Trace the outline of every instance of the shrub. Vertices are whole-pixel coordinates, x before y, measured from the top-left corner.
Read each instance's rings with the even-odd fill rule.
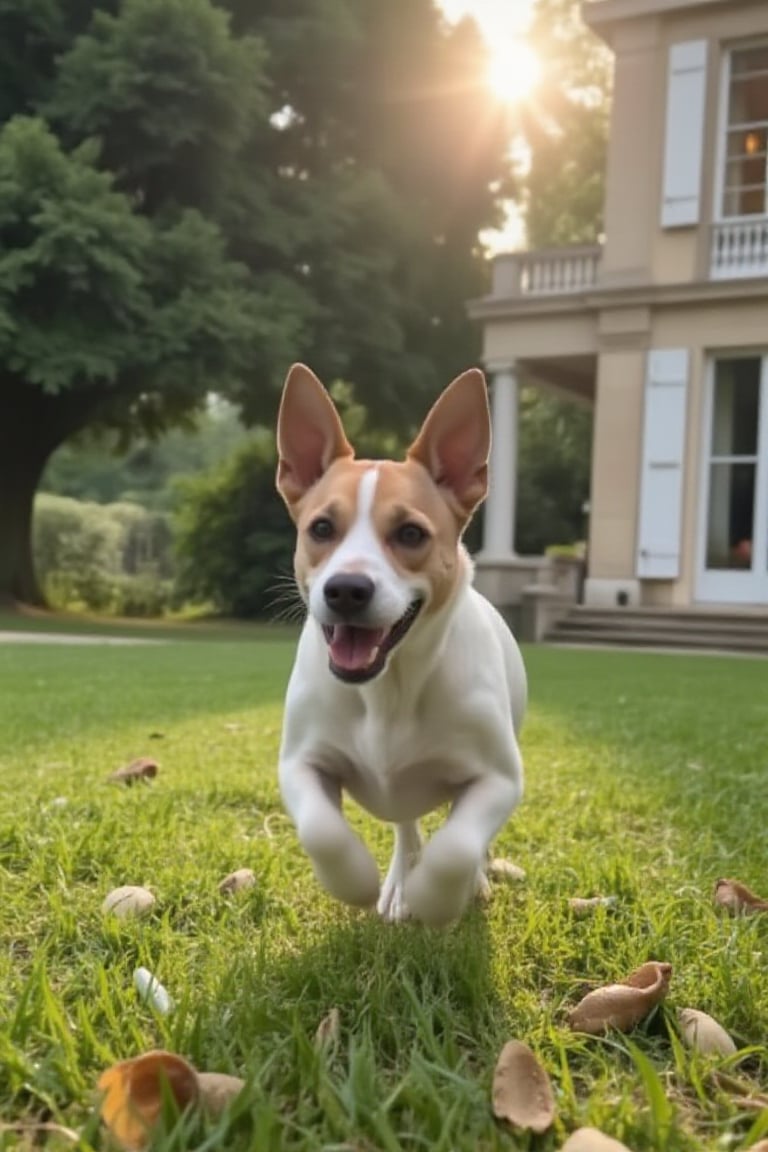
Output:
[[[292,572],[293,530],[288,516],[274,485],[276,458],[272,434],[263,432],[243,447],[226,463],[199,477],[177,481],[179,500],[175,523],[177,565],[176,596],[179,601],[209,601],[221,613],[242,617],[273,615],[278,579]]]
[[[36,499],[33,529],[33,547],[38,576],[51,605],[63,608],[129,615],[159,615],[170,605],[172,564],[171,531],[167,517],[130,503],[102,505],[40,492]]]

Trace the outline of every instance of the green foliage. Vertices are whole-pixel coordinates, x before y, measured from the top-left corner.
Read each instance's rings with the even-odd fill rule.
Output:
[[[578,0],[536,0],[530,41],[542,63],[543,75],[534,100],[522,113],[522,129],[532,159],[524,181],[526,235],[530,248],[596,243],[602,232],[605,157],[610,106],[612,57],[607,49],[584,25]],[[518,483],[517,547],[523,553],[539,553],[552,544],[568,545],[584,539],[587,525],[583,507],[589,497],[592,426],[592,412],[539,387],[522,393],[520,412]]]
[[[116,429],[124,442],[157,435],[199,411],[212,391],[231,399],[250,423],[273,423],[279,383],[292,359],[306,358],[326,380],[351,379],[372,420],[386,431],[404,431],[451,376],[478,356],[480,334],[465,315],[464,301],[483,291],[487,271],[477,234],[495,222],[509,176],[506,129],[483,81],[486,54],[473,24],[447,25],[433,0],[98,0],[0,0],[0,399],[9,418],[0,422],[0,490],[14,495],[0,525],[0,596],[35,596],[28,546],[32,492],[51,452],[83,428]]]
[[[121,446],[117,433],[85,433],[62,446],[51,458],[41,481],[42,491],[100,503],[112,503],[125,500],[153,509],[171,510],[174,500],[173,477],[205,471],[220,463],[244,441],[247,435],[234,407],[221,399],[210,399],[205,410],[188,426],[172,429],[155,441],[141,436],[129,447]]]
[[[36,499],[33,543],[37,568],[52,605],[73,610],[87,610],[120,615],[160,615],[170,604],[172,566],[172,545],[170,524],[167,517],[128,503],[103,505],[77,501],[70,498],[41,493]]]
[[[531,247],[597,242],[602,230],[605,163],[611,96],[612,54],[583,23],[579,0],[536,0],[530,39],[544,67],[535,102],[524,114],[523,130],[531,156],[531,166],[526,178],[526,232]]]
[[[229,460],[209,473],[180,481],[176,528],[178,568],[177,596],[180,600],[209,602],[219,611],[227,615],[250,617],[264,615],[274,603],[280,577],[287,580],[291,571],[293,536],[285,509],[275,489],[276,456],[272,436],[258,435]]]
[[[590,447],[592,423],[591,409],[549,394],[539,389],[523,389],[520,399],[520,427],[518,473],[517,547],[522,554],[541,554],[551,544],[572,544],[585,539],[586,520],[583,506],[590,491]]]

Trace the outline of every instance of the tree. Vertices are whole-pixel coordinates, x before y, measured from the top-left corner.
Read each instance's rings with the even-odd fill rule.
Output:
[[[524,178],[526,238],[531,248],[597,242],[602,232],[604,174],[610,100],[611,56],[580,19],[580,4],[572,0],[536,0],[530,39],[542,63],[542,78],[536,97],[522,113],[522,129],[530,154],[530,167]],[[525,390],[521,398],[517,546],[523,553],[539,553],[548,545],[582,539],[585,526],[583,506],[589,494],[592,423],[590,410],[537,388]]]
[[[479,293],[486,271],[477,232],[493,223],[508,171],[504,130],[485,95],[483,49],[473,25],[448,27],[432,0],[222,0],[218,8],[209,0],[0,0],[6,36],[0,48],[0,106],[10,118],[0,133],[0,383],[5,417],[0,434],[0,596],[38,599],[28,544],[32,496],[47,458],[56,447],[84,427],[115,429],[126,444],[136,436],[154,436],[198,410],[212,390],[232,399],[250,422],[273,420],[279,381],[291,359],[306,358],[327,378],[351,379],[374,420],[391,429],[405,429],[455,370],[477,357],[479,335],[464,317],[464,300]]]
[[[14,116],[0,131],[0,382],[4,417],[0,424],[0,596],[40,601],[31,559],[30,534],[33,495],[48,456],[73,433],[93,423],[118,429],[126,439],[140,431],[156,433],[201,404],[209,390],[233,391],[255,375],[275,380],[288,355],[299,309],[286,292],[280,298],[230,255],[217,220],[201,215],[222,194],[220,174],[261,104],[264,81],[260,50],[253,39],[232,39],[225,15],[203,0],[125,0],[117,17],[97,11],[90,32],[74,40],[53,69],[50,41],[22,93],[17,69],[0,80],[3,105],[39,105],[47,117]],[[53,43],[61,48],[71,5],[20,5],[14,11],[18,24],[54,10],[60,18]]]
[[[530,152],[530,169],[525,178],[525,213],[527,240],[532,247],[598,242],[603,226],[604,176],[611,93],[612,57],[606,46],[583,24],[579,0],[536,0],[530,39],[542,63],[542,76],[536,99],[523,112],[523,133]]]

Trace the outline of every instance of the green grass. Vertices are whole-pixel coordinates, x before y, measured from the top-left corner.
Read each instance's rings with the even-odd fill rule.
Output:
[[[280,806],[275,777],[282,697],[292,655],[291,642],[256,630],[252,643],[216,638],[138,648],[0,645],[0,1118],[6,1123],[51,1119],[82,1132],[82,1148],[107,1146],[92,1107],[99,1072],[112,1062],[160,1045],[178,1051],[201,1068],[243,1074],[249,1086],[227,1117],[206,1125],[188,1117],[156,1140],[158,1149],[277,1150],[554,1150],[578,1124],[592,1124],[618,1137],[636,1152],[743,1149],[768,1130],[768,1118],[710,1085],[711,1061],[683,1052],[673,1030],[676,1009],[697,1006],[718,1018],[746,1050],[736,1074],[768,1087],[768,918],[723,919],[711,908],[711,888],[720,875],[735,876],[767,895],[768,662],[600,652],[528,650],[532,702],[523,742],[527,771],[526,799],[494,848],[526,869],[525,883],[495,886],[492,902],[442,934],[413,925],[389,926],[337,906],[319,890]],[[589,1039],[569,1033],[564,1013],[588,987],[620,978],[649,957],[672,962],[675,970],[667,1006],[627,1038]],[[489,1104],[493,1065],[504,1041],[522,1038],[540,1055],[555,1083],[559,1119],[543,1138],[511,1133],[492,1119]],[[145,884],[157,894],[156,909],[145,921],[121,924],[104,920],[99,907],[107,891],[121,883]],[[174,1013],[161,1019],[135,997],[131,973],[141,963],[158,975],[178,1004]],[[162,769],[153,784],[126,789],[105,782],[111,770],[142,753],[157,756]],[[598,892],[619,896],[619,910],[574,920],[566,898]],[[219,878],[241,865],[257,871],[258,887],[233,899],[218,895]],[[323,1054],[312,1047],[316,1025],[334,1005],[342,1012],[339,1045]],[[389,851],[389,831],[356,815],[384,866]],[[0,1147],[20,1147],[20,1137],[0,1127]],[[53,1135],[46,1148],[68,1146]]]

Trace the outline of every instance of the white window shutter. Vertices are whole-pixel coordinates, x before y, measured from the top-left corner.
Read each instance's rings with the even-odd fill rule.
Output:
[[[680,572],[680,547],[682,523],[683,486],[689,358],[688,348],[653,350],[649,352],[645,390],[643,445],[642,449],[637,553],[637,577],[643,579],[676,579]]]
[[[705,116],[707,45],[706,39],[671,44],[669,55],[661,218],[662,228],[695,225],[699,220]]]

